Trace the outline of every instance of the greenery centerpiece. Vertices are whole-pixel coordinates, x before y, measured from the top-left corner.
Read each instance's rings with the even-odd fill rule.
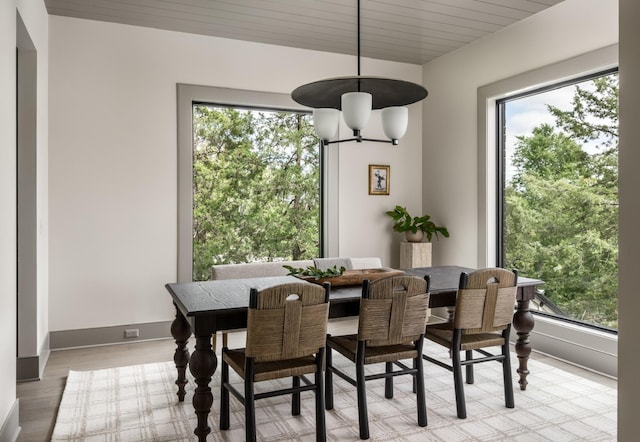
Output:
[[[337,277],[342,275],[346,269],[346,268],[342,266],[338,268],[334,265],[333,267],[325,269],[315,268],[317,267],[312,266],[297,268],[287,265],[282,266],[289,271],[288,275],[306,278],[312,278],[318,280],[326,278]]]
[[[440,234],[445,237],[449,237],[449,232],[445,226],[437,226],[434,222],[430,220],[430,216],[426,214],[419,216],[412,217],[405,207],[397,205],[394,210],[384,212],[394,220],[393,230],[397,232],[404,232],[408,242],[422,242],[424,235],[429,243],[435,233],[436,238]]]

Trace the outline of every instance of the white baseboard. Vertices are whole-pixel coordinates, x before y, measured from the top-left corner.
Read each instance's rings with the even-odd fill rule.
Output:
[[[19,435],[21,430],[19,423],[19,399],[16,399],[5,420],[0,427],[0,441],[5,442],[13,442],[17,441]]]

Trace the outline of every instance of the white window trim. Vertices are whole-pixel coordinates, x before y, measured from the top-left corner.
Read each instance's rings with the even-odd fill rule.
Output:
[[[192,261],[193,257],[192,234],[193,219],[192,176],[193,165],[192,144],[192,107],[194,102],[210,103],[231,106],[299,111],[308,111],[309,109],[300,105],[291,99],[289,94],[265,92],[206,86],[183,84],[177,84],[177,177],[178,185],[177,196],[178,214],[177,218],[178,228],[178,257],[177,268],[178,282],[188,282],[192,280]],[[337,250],[337,214],[338,195],[337,179],[331,175],[331,171],[337,171],[338,154],[332,154],[327,148],[324,159],[325,163],[323,179],[324,186],[322,190],[324,194],[323,207],[323,230],[324,248],[331,257],[332,250]]]
[[[618,66],[618,45],[616,44],[577,56],[573,58],[483,86],[478,89],[478,241],[478,262],[480,267],[491,266],[497,264],[496,247],[496,239],[497,193],[495,176],[497,169],[495,148],[496,144],[496,101],[500,99],[557,83],[613,68]],[[609,333],[596,333],[587,327],[575,326],[562,321],[536,316],[536,326],[531,335],[532,347],[536,350],[611,376],[617,376],[617,336]]]

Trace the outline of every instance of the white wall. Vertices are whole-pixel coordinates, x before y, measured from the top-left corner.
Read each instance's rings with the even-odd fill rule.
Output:
[[[323,78],[354,74],[355,58],[346,56],[54,16],[50,17],[50,103],[52,111],[50,115],[50,330],[54,331],[170,320],[175,313],[163,284],[176,280],[176,83],[183,83],[287,93],[303,83]],[[413,105],[410,117],[413,124],[399,147],[351,143],[330,147],[340,149],[339,200],[339,256],[381,256],[387,266],[392,262],[390,219],[383,213],[398,202],[417,209],[420,205],[421,106]],[[421,66],[363,59],[361,72],[421,82]],[[372,196],[367,194],[368,164],[391,164],[391,196]],[[379,136],[371,122],[365,135]]]
[[[37,16],[33,18],[34,26],[27,24],[38,51],[38,75],[37,86],[38,92],[37,105],[38,109],[37,122],[37,225],[38,232],[37,249],[37,296],[38,310],[37,314],[38,332],[38,351],[42,350],[43,342],[48,342],[49,330],[49,289],[50,285],[49,276],[49,138],[49,20],[43,0],[25,0],[30,4],[37,4],[37,10],[30,13]]]
[[[561,3],[450,54],[444,56],[424,66],[424,84],[430,91],[430,96],[423,104],[423,210],[448,227],[452,237],[437,242],[434,246],[433,264],[455,264],[473,267],[484,264],[477,258],[484,255],[484,250],[478,250],[478,245],[484,242],[478,231],[478,207],[485,202],[478,199],[478,157],[477,96],[479,87],[602,47],[618,42],[618,0],[566,0]]]
[[[16,81],[16,4],[11,1],[2,1],[0,5],[0,98],[0,170],[0,242],[0,302],[3,306],[0,310],[0,335],[6,338],[0,339],[0,428],[11,411],[16,399],[16,390],[15,386],[16,370],[15,358],[16,352],[16,206],[16,130],[16,111],[15,107],[16,91],[15,87]]]

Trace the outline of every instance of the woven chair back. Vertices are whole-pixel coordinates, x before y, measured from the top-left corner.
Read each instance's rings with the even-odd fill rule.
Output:
[[[257,304],[255,308],[249,308],[248,313],[246,352],[246,356],[255,358],[256,362],[275,361],[302,357],[314,354],[321,348],[325,346],[326,338],[329,307],[328,300],[328,288],[314,284],[302,283],[291,283],[272,287],[257,292]]]
[[[363,296],[361,300],[359,316],[358,339],[366,341],[366,346],[381,346],[402,344],[419,339],[424,333],[427,320],[429,297],[427,283],[424,279],[413,276],[396,276],[377,280],[369,284],[365,283]]]
[[[463,330],[463,334],[474,334],[495,332],[504,330],[512,321],[516,297],[517,274],[512,271],[500,268],[489,268],[472,272],[467,276],[466,285],[458,290],[454,320],[454,327]]]

